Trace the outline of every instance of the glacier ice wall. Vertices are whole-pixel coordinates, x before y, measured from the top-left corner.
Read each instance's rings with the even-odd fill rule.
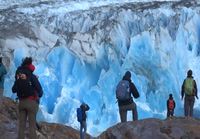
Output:
[[[0,49],[8,70],[6,78],[4,95],[13,98],[17,97],[11,93],[11,87],[14,81],[14,74],[16,69],[20,64],[23,57],[28,56],[33,56],[36,69],[35,74],[37,74],[44,90],[44,95],[41,100],[40,109],[38,113],[38,120],[43,121],[62,123],[77,128],[79,125],[76,119],[76,109],[82,101],[88,103],[91,109],[88,113],[88,132],[96,136],[107,128],[119,122],[118,109],[115,96],[115,86],[122,77],[126,70],[130,70],[132,74],[132,79],[140,93],[140,98],[135,101],[137,105],[139,115],[139,119],[153,117],[162,118],[166,118],[166,103],[169,93],[173,94],[177,104],[174,115],[183,116],[183,103],[180,98],[180,90],[182,82],[186,75],[187,69],[192,69],[198,86],[200,80],[198,76],[200,73],[199,59],[200,53],[200,12],[198,7],[199,3],[194,1],[190,2],[171,2],[127,3],[110,4],[109,6],[92,7],[86,10],[77,9],[70,11],[65,7],[66,3],[53,3],[49,2],[14,6],[0,10]],[[197,100],[195,106],[195,115],[198,116],[200,104]],[[131,118],[129,113],[128,117]]]

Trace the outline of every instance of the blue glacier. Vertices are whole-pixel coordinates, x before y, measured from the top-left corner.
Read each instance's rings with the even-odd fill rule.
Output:
[[[115,89],[118,82],[127,70],[131,71],[133,80],[140,94],[140,98],[135,100],[138,109],[139,119],[150,118],[154,117],[162,119],[166,118],[166,101],[170,93],[172,93],[177,104],[175,111],[175,116],[183,116],[183,102],[180,95],[181,86],[188,69],[192,69],[198,86],[200,82],[200,67],[199,63],[200,49],[200,10],[198,7],[199,1],[191,2],[189,7],[184,3],[174,1],[168,2],[149,2],[137,3],[133,0],[121,1],[94,1],[91,5],[86,1],[69,1],[75,8],[70,8],[66,6],[69,3],[59,0],[53,3],[49,2],[37,2],[33,4],[29,3],[25,5],[20,3],[10,7],[0,6],[0,50],[8,69],[8,74],[6,75],[4,96],[15,99],[16,95],[11,93],[11,88],[13,84],[15,71],[25,56],[32,56],[34,60],[33,64],[36,66],[35,74],[38,76],[44,91],[44,95],[41,100],[40,107],[37,117],[37,121],[55,122],[71,126],[78,129],[79,125],[76,118],[76,110],[82,102],[86,102],[90,107],[88,114],[88,133],[96,136],[111,126],[119,122],[118,106],[116,102]],[[199,116],[200,101],[196,99],[195,106],[195,117]],[[127,119],[131,120],[130,112]],[[82,2],[87,6],[80,5]]]

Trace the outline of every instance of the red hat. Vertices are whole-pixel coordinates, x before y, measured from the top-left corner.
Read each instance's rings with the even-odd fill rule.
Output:
[[[32,64],[30,64],[27,66],[29,70],[33,72],[35,70],[35,66]]]

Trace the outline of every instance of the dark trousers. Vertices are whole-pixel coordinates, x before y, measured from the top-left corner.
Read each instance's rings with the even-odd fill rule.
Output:
[[[174,108],[173,110],[169,110],[168,108],[167,113],[167,117],[170,117],[174,115]]]
[[[38,103],[36,101],[28,99],[23,99],[19,101],[19,124],[18,139],[23,139],[25,138],[26,122],[28,118],[29,126],[29,137],[27,138],[32,139],[37,139],[36,132],[36,116],[38,109]]]
[[[80,139],[85,139],[85,137],[87,129],[86,121],[82,121],[80,124]]]
[[[125,105],[119,106],[119,111],[121,122],[126,122],[127,120],[127,111],[131,110],[132,112],[132,117],[133,121],[138,120],[138,116],[136,104],[134,102],[128,105]]]
[[[184,101],[184,112],[186,117],[192,117],[193,115],[193,106],[194,108],[195,97],[193,96],[187,96],[186,94]]]

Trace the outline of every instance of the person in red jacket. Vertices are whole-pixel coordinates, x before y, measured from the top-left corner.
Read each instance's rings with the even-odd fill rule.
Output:
[[[176,104],[173,98],[172,94],[169,94],[169,99],[167,101],[167,117],[173,117],[174,113],[174,110],[176,106]]]

